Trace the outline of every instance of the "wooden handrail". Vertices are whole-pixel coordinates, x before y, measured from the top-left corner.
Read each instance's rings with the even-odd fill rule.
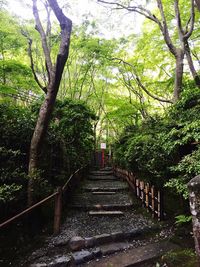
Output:
[[[66,191],[67,187],[74,176],[78,173],[84,168],[87,166],[84,166],[77,170],[72,174],[71,174],[69,178],[62,188],[58,188],[56,192],[43,199],[30,207],[24,210],[18,214],[0,224],[0,228],[1,228],[8,225],[10,223],[27,213],[28,213],[37,207],[43,204],[53,198],[56,197],[55,202],[54,222],[54,233],[58,233],[59,232],[61,216],[61,208],[62,196],[65,191]]]
[[[77,170],[72,174],[71,175],[67,181],[62,188],[63,193],[66,189],[71,180],[77,173],[81,171],[84,167],[81,167],[81,168]]]
[[[20,213],[11,218],[0,224],[0,228],[7,225],[8,224],[16,219],[29,212],[35,208],[46,202],[52,198],[53,198],[59,193],[57,192],[54,193],[42,200],[38,202],[30,207],[26,209]]]
[[[133,173],[119,168],[118,167],[114,167],[114,173],[118,176],[124,179],[126,179],[129,184],[129,185],[134,191],[136,195],[136,197],[140,199],[145,207],[147,208],[147,210],[151,212],[153,217],[157,216],[158,220],[161,220],[163,216],[162,204],[163,204],[161,200],[161,193],[160,191],[155,189],[154,185],[151,186],[147,183],[136,178]]]

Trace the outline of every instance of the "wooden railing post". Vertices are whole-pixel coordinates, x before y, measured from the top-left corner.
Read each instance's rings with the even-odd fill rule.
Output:
[[[152,217],[155,217],[155,193],[154,186],[152,186],[151,189],[151,201],[152,213]]]
[[[152,185],[152,187],[149,183],[145,183],[145,182],[138,179],[136,177],[133,173],[133,172],[123,169],[115,167],[114,170],[116,176],[118,177],[126,180],[131,188],[133,189],[136,196],[138,198],[141,200],[143,206],[146,207],[147,211],[151,212],[153,218],[157,217],[159,221],[163,219],[163,213],[164,215],[163,208],[163,193],[161,189],[159,190]]]
[[[139,181],[140,180],[136,179],[136,195],[139,199],[140,194],[139,185]]]
[[[145,187],[146,200],[145,204],[146,202],[146,207],[148,212],[149,210],[149,183],[147,183]]]
[[[58,234],[60,231],[61,219],[62,203],[62,188],[60,187],[58,187],[57,191],[58,193],[55,198],[55,202],[54,219],[54,234]]]
[[[157,199],[158,202],[157,207],[157,213],[158,211],[157,215],[158,213],[158,219],[160,222],[161,218],[161,197],[160,190],[158,190],[158,194]]]

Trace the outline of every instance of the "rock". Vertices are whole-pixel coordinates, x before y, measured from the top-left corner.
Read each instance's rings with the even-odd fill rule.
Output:
[[[85,250],[81,250],[83,251],[74,252],[72,255],[73,261],[74,259],[75,264],[80,264],[88,261],[93,259],[94,258],[94,254],[92,252]]]
[[[58,257],[52,262],[47,265],[50,267],[65,267],[70,266],[71,260],[69,257],[65,256],[62,256]]]
[[[69,246],[72,251],[82,250],[80,249],[84,248],[85,244],[85,241],[82,237],[78,236],[74,236],[76,237],[72,237],[69,242]]]

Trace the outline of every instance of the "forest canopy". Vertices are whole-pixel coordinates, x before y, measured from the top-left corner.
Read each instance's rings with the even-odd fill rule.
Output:
[[[62,12],[56,1],[34,1],[34,16],[30,18],[20,17],[13,13],[12,1],[0,1],[0,12],[0,121],[1,141],[0,148],[1,160],[0,191],[0,205],[14,205],[15,201],[24,205],[28,186],[38,194],[30,197],[30,203],[51,191],[64,181],[64,177],[81,166],[89,162],[92,157],[94,150],[98,150],[101,142],[106,142],[108,150],[113,153],[113,163],[132,171],[143,179],[182,198],[188,198],[187,184],[190,179],[199,173],[200,150],[199,146],[200,136],[199,120],[200,86],[199,70],[200,66],[199,18],[198,1],[175,0],[133,1],[89,1],[99,12],[81,14],[77,10],[77,2],[72,0],[62,6]],[[47,119],[40,124],[45,128],[37,145],[33,149],[33,139],[41,112],[49,102],[51,103],[47,112]],[[27,9],[32,8],[23,1]],[[106,34],[100,31],[107,28]],[[76,21],[76,11],[79,16]]]

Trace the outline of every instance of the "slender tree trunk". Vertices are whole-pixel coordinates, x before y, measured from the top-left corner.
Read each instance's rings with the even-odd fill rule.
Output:
[[[54,90],[52,84],[52,88],[48,88],[48,92],[44,101],[40,109],[38,118],[32,138],[31,143],[30,149],[29,168],[29,173],[30,179],[29,177],[28,192],[28,205],[30,206],[33,202],[32,196],[33,191],[34,177],[37,173],[39,162],[39,158],[40,150],[41,150],[44,138],[47,131],[53,109],[55,102],[57,94],[57,91]]]
[[[200,78],[194,66],[193,60],[191,54],[190,48],[187,40],[185,43],[185,52],[187,59],[190,70],[194,80],[196,84],[196,86],[200,88]]]
[[[47,131],[51,116],[54,106],[56,98],[59,88],[65,64],[68,58],[69,53],[70,39],[72,27],[72,23],[70,19],[64,15],[56,0],[48,0],[48,2],[60,24],[61,33],[60,34],[60,47],[57,56],[55,64],[52,63],[51,55],[50,51],[50,47],[48,47],[48,42],[46,34],[40,20],[39,14],[37,6],[37,0],[33,0],[33,13],[35,18],[36,26],[36,30],[39,32],[43,49],[48,77],[48,83],[46,96],[44,101],[40,109],[38,118],[34,132],[32,137],[30,149],[29,164],[29,173],[28,196],[28,206],[32,205],[33,201],[33,193],[34,179],[37,174],[38,166],[39,162],[40,150],[42,146],[45,135]]]
[[[182,88],[183,73],[183,69],[184,63],[183,65],[184,55],[184,51],[182,49],[178,49],[177,47],[176,52],[176,62],[175,77],[174,90],[173,97],[173,101],[174,103],[180,99],[180,96]]]

